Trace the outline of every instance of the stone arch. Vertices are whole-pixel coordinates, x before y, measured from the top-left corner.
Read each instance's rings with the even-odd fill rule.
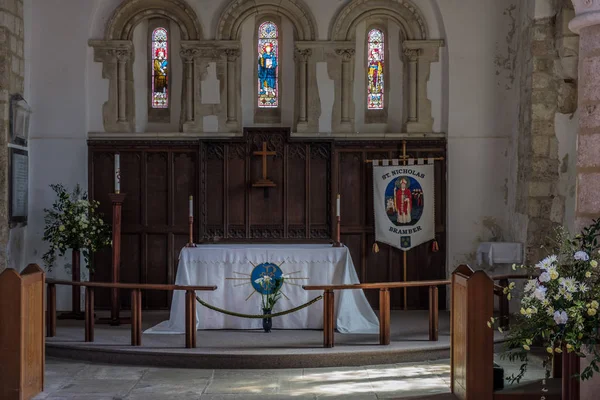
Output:
[[[183,0],[126,0],[116,9],[106,24],[105,40],[131,40],[134,28],[141,20],[154,17],[168,18],[175,22],[180,28],[182,40],[199,40],[203,39],[202,27],[196,14],[192,8]]]
[[[331,25],[329,35],[330,39],[339,41],[350,40],[354,39],[356,25],[366,18],[390,18],[396,21],[400,26],[406,40],[424,40],[428,38],[428,29],[424,18],[420,10],[411,2],[407,0],[353,0],[341,9]]]
[[[215,36],[217,40],[238,40],[241,26],[244,21],[251,15],[264,14],[269,14],[282,15],[288,18],[292,23],[294,27],[296,38],[294,39],[301,41],[311,41],[316,40],[318,36],[317,27],[314,17],[309,9],[302,0],[232,0],[224,9],[219,19]]]

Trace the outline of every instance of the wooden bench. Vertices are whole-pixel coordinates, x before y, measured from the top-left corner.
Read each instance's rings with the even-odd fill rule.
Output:
[[[48,286],[47,295],[47,337],[54,337],[56,333],[56,285],[61,285],[85,287],[85,342],[94,342],[94,288],[122,289],[131,290],[131,346],[141,346],[142,306],[142,299],[141,294],[142,290],[156,290],[163,291],[186,290],[186,296],[186,320],[185,324],[186,348],[196,348],[196,298],[195,291],[215,291],[218,286],[187,286],[163,284],[142,284],[95,282],[76,282],[63,280],[45,279]]]
[[[348,284],[328,285],[306,285],[301,287],[306,290],[324,290],[323,301],[324,308],[323,313],[323,325],[324,347],[329,348],[334,347],[334,290],[358,290],[356,289],[368,290],[379,289],[379,307],[380,341],[381,345],[390,345],[390,297],[389,290],[397,288],[418,287],[429,287],[429,340],[434,341],[438,341],[439,312],[438,314],[438,286],[445,285],[449,285],[452,281],[446,280],[432,281],[397,282],[379,283]]]

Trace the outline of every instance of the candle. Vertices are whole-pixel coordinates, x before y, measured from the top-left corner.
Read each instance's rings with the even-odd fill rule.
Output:
[[[340,194],[337,195],[336,210],[337,210],[336,215],[338,217],[340,217]]]
[[[120,193],[120,154],[116,153],[114,157],[114,171],[115,175],[114,179],[114,185],[115,193]]]
[[[189,196],[189,217],[193,217],[193,196]]]

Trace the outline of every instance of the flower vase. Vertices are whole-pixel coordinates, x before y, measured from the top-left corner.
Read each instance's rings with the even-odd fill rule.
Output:
[[[264,332],[268,333],[271,331],[272,323],[272,318],[268,317],[270,318],[263,318],[263,326]],[[270,315],[271,313],[271,309],[265,308],[263,310],[263,314],[266,315]]]

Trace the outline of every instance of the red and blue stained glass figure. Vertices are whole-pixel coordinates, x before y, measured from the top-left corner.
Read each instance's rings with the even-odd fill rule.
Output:
[[[382,31],[378,29],[371,29],[368,33],[368,65],[367,88],[367,108],[370,110],[378,110],[384,108],[384,74],[383,70],[384,66],[384,35]]]
[[[154,30],[152,34],[152,108],[159,109],[163,109],[168,108],[169,104],[168,79],[168,34],[165,28],[159,27]]]
[[[278,28],[273,22],[265,21],[258,27],[258,107],[263,108],[277,108],[279,99],[278,92]]]

